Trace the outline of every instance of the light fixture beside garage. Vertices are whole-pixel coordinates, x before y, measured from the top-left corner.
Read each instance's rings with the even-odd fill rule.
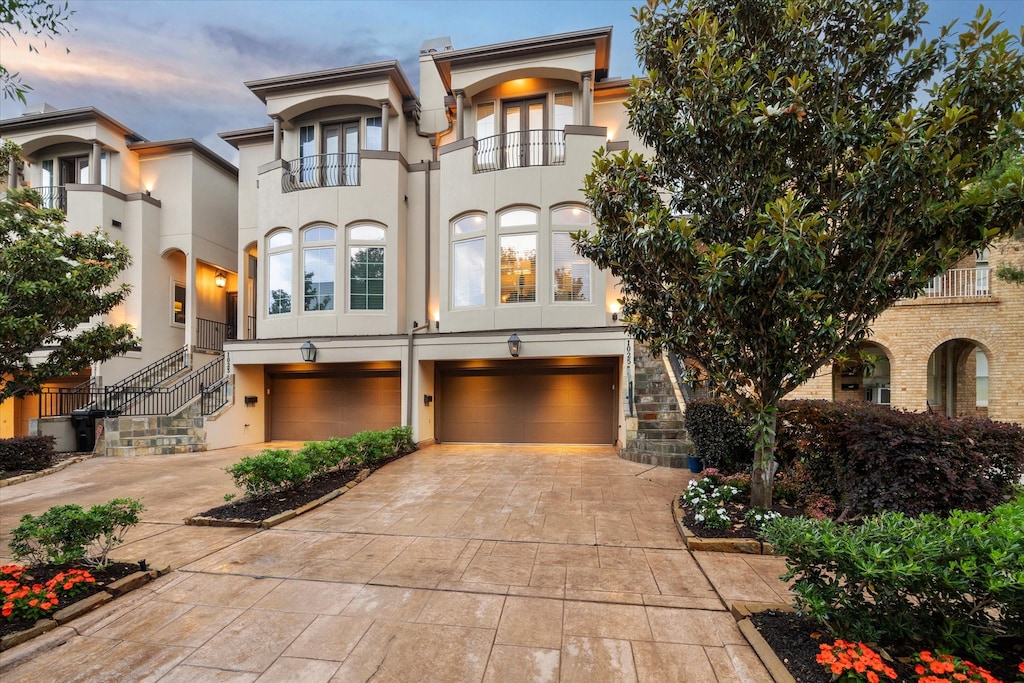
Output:
[[[521,341],[517,334],[513,332],[507,341],[510,354],[513,357],[519,357],[521,348]]]
[[[300,348],[302,359],[306,362],[315,362],[316,360],[317,349],[311,341],[307,341]]]

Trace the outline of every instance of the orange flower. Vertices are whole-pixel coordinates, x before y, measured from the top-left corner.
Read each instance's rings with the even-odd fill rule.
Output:
[[[879,683],[879,678],[877,674],[873,671],[868,671],[866,676],[868,683]]]

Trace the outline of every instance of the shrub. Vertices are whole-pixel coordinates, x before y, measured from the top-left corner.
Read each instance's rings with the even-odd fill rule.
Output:
[[[51,436],[28,436],[4,439],[0,439],[0,472],[9,472],[22,470],[31,471],[40,471],[53,465],[55,455],[54,450],[55,438]]]
[[[32,565],[49,563],[62,564],[80,560],[94,566],[104,566],[108,563],[110,550],[123,542],[125,532],[139,522],[139,515],[145,508],[139,500],[122,498],[112,500],[105,504],[95,505],[87,511],[80,506],[72,504],[53,507],[37,517],[29,514],[22,517],[19,526],[12,530],[9,546],[15,559],[28,561]]]
[[[245,490],[247,494],[255,496],[278,489],[291,480],[291,469],[292,451],[285,449],[265,449],[256,455],[244,457],[238,462],[224,469],[231,475],[236,486]]]
[[[848,404],[817,401],[786,402],[781,406],[777,445],[780,462],[800,463],[809,481],[808,490],[830,497],[839,508],[841,520],[888,510],[914,515],[925,513],[947,514],[954,509],[986,511],[1009,499],[1024,468],[1024,428],[1009,424],[977,419],[950,419],[936,414],[900,412],[869,404]]]
[[[764,535],[777,551],[787,556],[786,580],[796,578],[793,588],[797,608],[838,637],[917,649],[939,648],[968,654],[977,661],[988,661],[994,639],[1004,637],[1024,641],[1024,570],[1021,565],[1024,549],[1024,495],[987,513],[955,511],[945,518],[927,513],[916,518],[893,512],[868,518],[860,525],[841,525],[827,519],[781,518],[768,523]]]
[[[753,460],[753,448],[744,425],[719,402],[707,399],[697,399],[687,404],[685,414],[685,426],[694,444],[696,454],[702,459],[705,466],[715,468],[726,474],[735,473],[747,467]]]
[[[739,493],[738,489],[727,485],[719,486],[715,477],[705,477],[698,480],[691,480],[687,488],[680,497],[680,503],[692,509],[695,523],[699,526],[709,529],[726,529],[731,525],[732,520],[724,506]]]

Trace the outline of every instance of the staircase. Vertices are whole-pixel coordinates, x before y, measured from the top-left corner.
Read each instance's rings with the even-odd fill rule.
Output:
[[[631,461],[667,467],[680,468],[687,466],[687,456],[693,452],[693,447],[684,425],[684,417],[674,388],[675,384],[661,356],[654,356],[642,345],[634,343],[634,401],[637,424],[636,436],[620,452],[620,456]]]

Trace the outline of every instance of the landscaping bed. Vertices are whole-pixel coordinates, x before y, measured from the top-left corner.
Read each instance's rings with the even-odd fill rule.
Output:
[[[207,510],[194,516],[200,518],[209,518],[221,520],[239,519],[259,522],[279,514],[301,507],[341,488],[358,477],[360,469],[341,469],[318,475],[307,482],[296,487],[252,497],[248,497]]]

